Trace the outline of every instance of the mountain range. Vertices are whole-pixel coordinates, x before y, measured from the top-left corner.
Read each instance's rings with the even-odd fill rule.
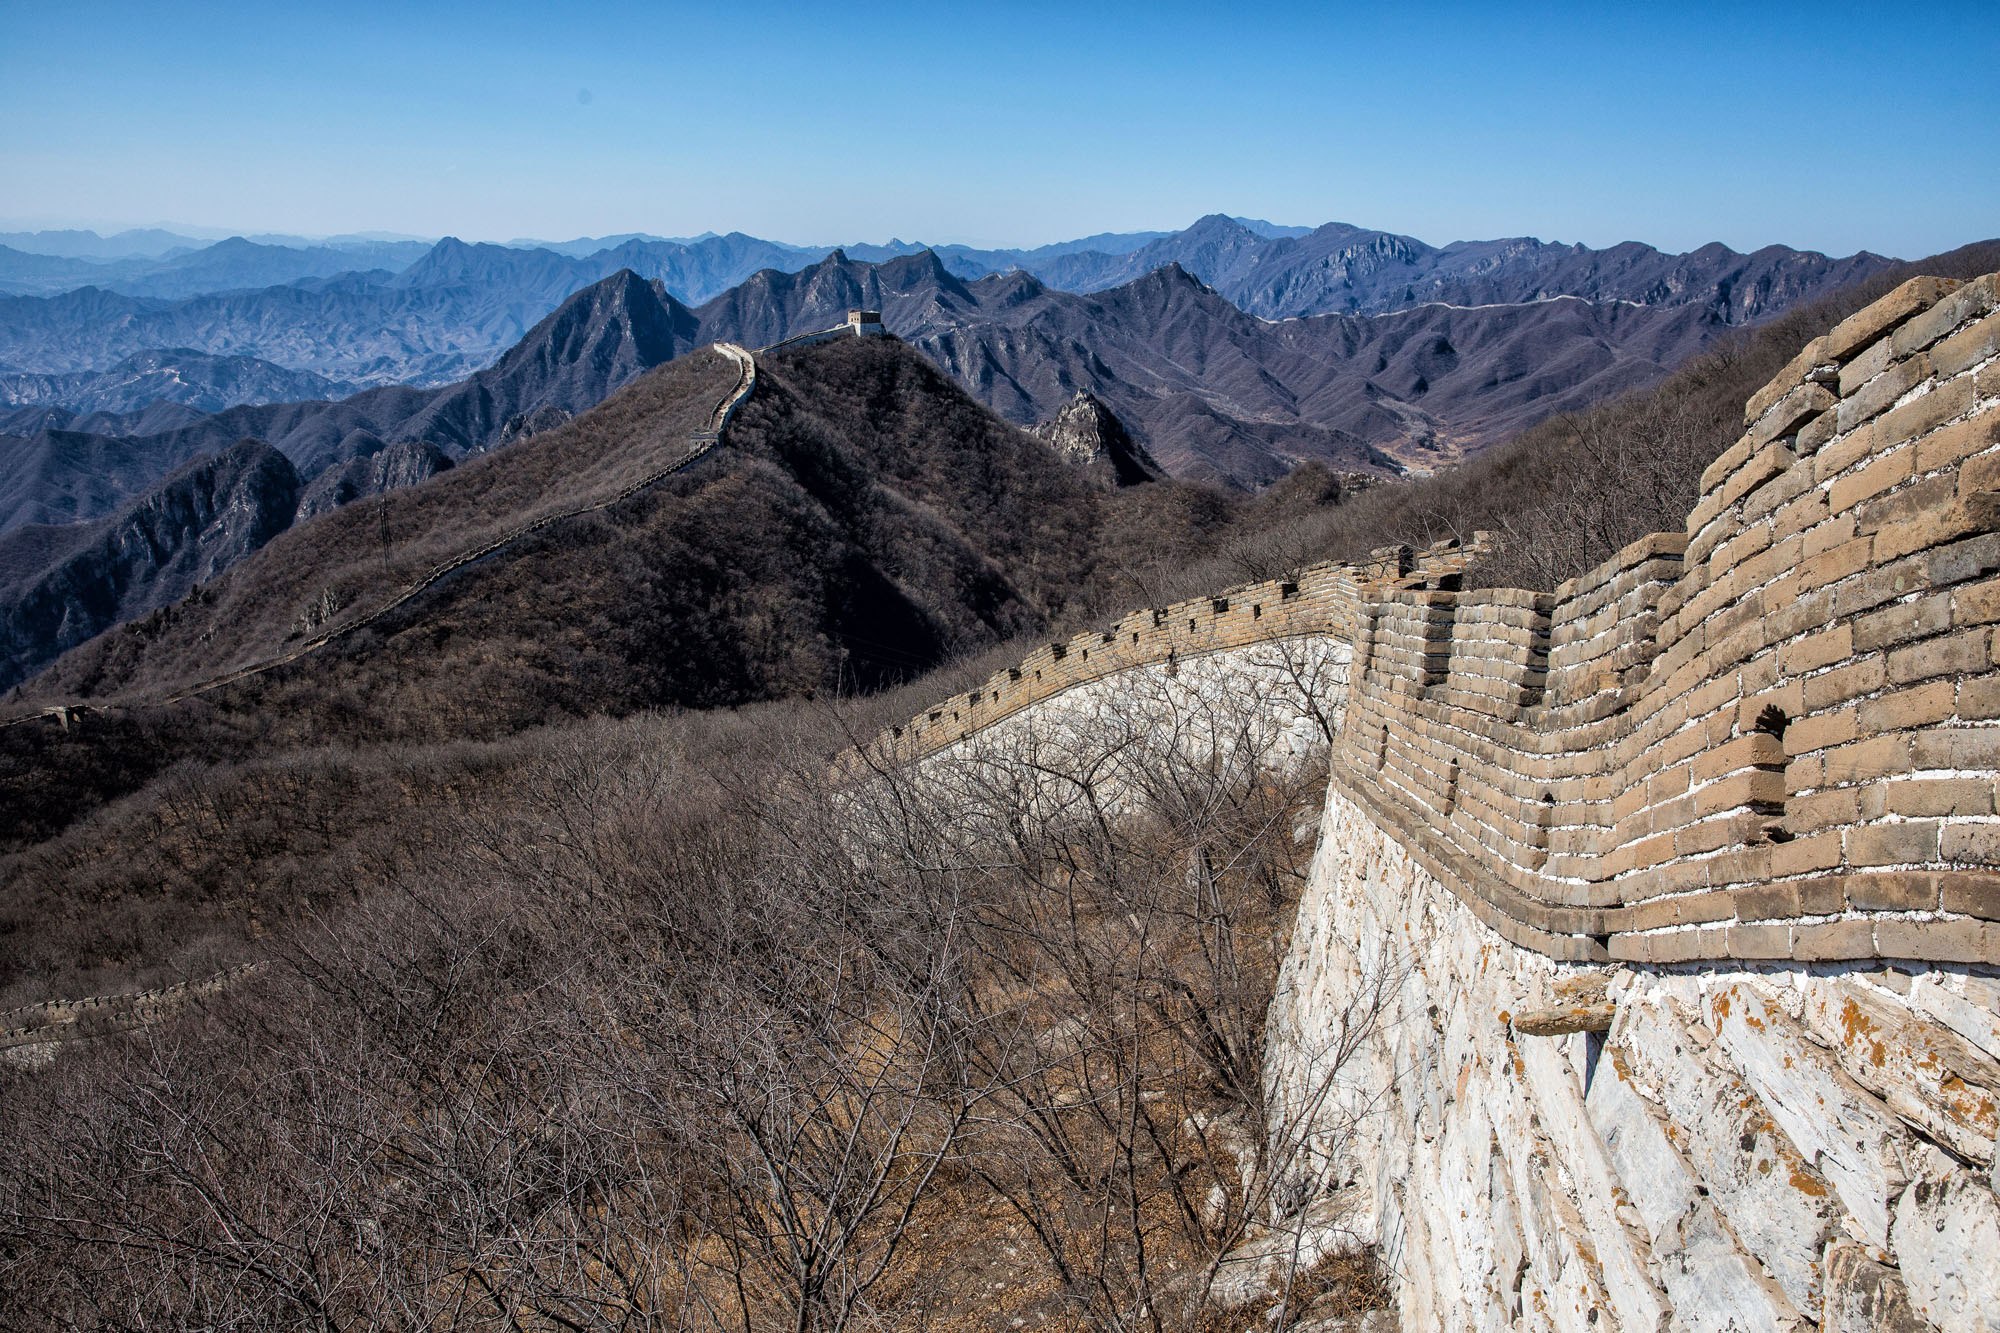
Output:
[[[1255,489],[1310,461],[1338,473],[1382,475],[1438,467],[1545,418],[1654,381],[1720,335],[1877,270],[1872,255],[1837,261],[1789,251],[1664,256],[1639,246],[1599,252],[1527,242],[1441,248],[1337,225],[1311,231],[1215,216],[1182,233],[1091,238],[1035,257],[1082,291],[1066,290],[991,252],[917,250],[872,262],[839,249],[793,270],[797,250],[737,235],[674,240],[632,236],[578,258],[549,249],[439,242],[401,272],[350,273],[172,302],[90,289],[53,298],[0,298],[0,361],[32,345],[89,361],[94,347],[165,340],[102,369],[0,373],[0,613],[7,625],[0,684],[18,680],[105,628],[169,605],[292,528],[361,500],[415,488],[473,456],[555,431],[647,372],[718,340],[759,347],[839,324],[852,307],[880,308],[887,327],[1004,420],[1037,430],[1083,470],[1082,485],[1117,486],[1164,475]],[[207,342],[361,363],[347,381],[240,352],[203,351]],[[435,372],[477,361],[483,366],[438,385],[356,382],[396,376],[418,360]],[[672,259],[674,281],[701,291],[722,273],[757,265],[745,279],[691,306],[657,270]],[[544,306],[552,308],[495,359],[482,346]],[[1337,305],[1338,311],[1266,317],[1238,304]],[[579,276],[630,259],[579,290]]]
[[[1713,308],[1692,302],[1658,306],[1559,299],[1467,310],[1438,304],[1383,316],[1314,316],[1274,323],[1246,314],[1175,264],[1117,288],[1085,295],[1058,291],[1019,271],[963,281],[933,251],[868,265],[839,252],[797,274],[766,270],[699,307],[687,308],[661,284],[624,269],[571,297],[492,366],[438,389],[384,386],[341,399],[244,405],[198,417],[147,408],[134,417],[89,422],[27,416],[0,445],[0,532],[23,523],[66,523],[105,516],[196,456],[254,437],[285,453],[306,481],[393,444],[422,443],[455,460],[558,423],[599,401],[638,373],[706,342],[726,340],[759,347],[839,323],[849,308],[866,305],[1001,416],[1023,426],[1050,420],[1080,390],[1096,395],[1170,473],[1242,486],[1262,485],[1308,459],[1346,471],[1382,473],[1442,463],[1542,417],[1653,380],[1729,326]]]
[[[766,269],[797,273],[837,253],[865,263],[927,252],[919,243],[805,248],[732,233],[680,240],[640,235],[565,242],[552,247],[470,244],[448,237],[399,264],[411,243],[382,241],[289,248],[234,238],[195,252],[108,264],[0,249],[0,369],[43,374],[103,371],[136,353],[172,347],[260,359],[349,384],[439,386],[488,365],[568,295],[625,268],[661,283],[684,304],[700,305]],[[1508,304],[1570,296],[1653,306],[1692,304],[1710,308],[1724,324],[1752,323],[1808,296],[1874,273],[1889,261],[1865,253],[1838,260],[1775,246],[1745,256],[1715,244],[1683,256],[1632,243],[1601,251],[1523,239],[1432,246],[1408,237],[1333,223],[1311,231],[1215,214],[1180,232],[1106,234],[1030,249],[929,248],[951,275],[965,281],[1021,269],[1053,288],[1084,293],[1116,287],[1175,262],[1249,314],[1273,320],[1317,313],[1382,314],[1423,304]]]
[[[847,682],[867,687],[911,675],[957,652],[1032,627],[1079,577],[1092,532],[1093,490],[1083,471],[1065,467],[1049,446],[985,413],[927,361],[891,339],[854,340],[762,366],[756,392],[731,424],[730,445],[681,476],[518,541],[348,640],[253,688],[284,691],[303,678],[346,681],[392,731],[512,729],[551,706],[585,712],[665,705],[709,706]],[[654,369],[575,420],[411,488],[292,527],[133,631],[97,636],[34,687],[103,697],[180,683],[284,651],[305,625],[334,624],[373,608],[441,558],[583,501],[614,498],[681,448],[736,378],[732,361],[706,350]],[[94,573],[116,585],[120,553],[145,540],[159,502],[122,514],[0,618],[0,679],[19,679],[25,650],[58,618],[58,579]],[[215,496],[283,494],[287,462],[261,446],[242,445],[169,488],[187,526],[211,529],[175,565],[192,573],[233,540]],[[426,717],[425,699],[460,694],[473,675],[480,679],[478,716]],[[260,486],[239,479],[267,468]]]

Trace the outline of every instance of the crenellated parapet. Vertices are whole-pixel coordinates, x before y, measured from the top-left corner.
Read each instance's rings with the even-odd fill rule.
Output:
[[[908,763],[955,744],[985,728],[1074,687],[1139,667],[1162,665],[1293,637],[1328,636],[1351,643],[1359,632],[1362,607],[1374,590],[1386,587],[1432,588],[1456,584],[1483,548],[1484,534],[1477,534],[1470,546],[1447,540],[1418,553],[1402,546],[1382,548],[1367,563],[1318,563],[1293,577],[1240,585],[1215,594],[1131,612],[1112,625],[1045,645],[968,692],[944,700],[880,738],[885,758]]]
[[[1655,534],[1551,594],[1402,587],[1363,600],[1335,782],[1510,940],[1565,959],[1645,961],[1907,959],[2000,963],[2000,675],[1994,668],[2000,597],[2000,305],[1993,276],[1966,284],[1916,278],[1819,338],[1747,405],[1745,435],[1709,468],[1684,534]]]

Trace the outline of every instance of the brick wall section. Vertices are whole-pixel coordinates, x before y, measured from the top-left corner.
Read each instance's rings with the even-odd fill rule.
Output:
[[[51,1000],[0,1013],[0,1051],[60,1041],[79,1035],[97,1035],[147,1025],[190,1001],[220,993],[232,983],[257,972],[263,964],[251,963],[239,965],[208,977],[172,984],[164,988],[121,995],[92,996],[73,1000]]]
[[[1128,616],[1110,629],[1051,646],[884,737],[888,758],[919,758],[1071,686],[1132,667],[1299,633],[1339,636],[1355,646],[1345,726],[1334,753],[1333,782],[1509,940],[1565,960],[1634,961],[1903,959],[2000,965],[2000,314],[2000,274],[1965,283],[1915,278],[1815,341],[1746,405],[1745,434],[1709,468],[1684,533],[1653,534],[1552,593],[1455,589],[1471,551],[1382,552],[1372,565],[1315,567],[1293,585],[1266,583]]]
[[[1350,642],[1356,638],[1367,588],[1434,585],[1454,582],[1481,550],[1482,533],[1469,548],[1447,541],[1415,554],[1405,547],[1384,548],[1367,564],[1320,564],[1304,570],[1297,578],[1242,585],[1217,594],[1132,612],[1105,629],[1090,631],[1036,650],[1016,665],[995,674],[975,690],[946,699],[880,738],[876,746],[885,762],[905,763],[923,758],[1065,690],[1139,666],[1167,663],[1289,637],[1330,636]]]
[[[1747,405],[1745,435],[1709,468],[1684,534],[1655,534],[1552,594],[1362,588],[1346,727],[1337,748],[1334,780],[1507,937],[1560,958],[1645,961],[1898,958],[2000,964],[2000,673],[1995,673],[2000,571],[2000,292],[1992,275],[1967,284],[1916,278],[1817,340]]]

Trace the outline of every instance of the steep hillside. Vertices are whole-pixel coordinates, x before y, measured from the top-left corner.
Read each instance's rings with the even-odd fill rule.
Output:
[[[290,525],[299,500],[299,477],[284,456],[257,441],[247,441],[182,469],[149,495],[108,518],[60,529],[18,529],[0,537],[0,689],[8,688],[70,648],[117,624],[173,603],[259,548]]]
[[[293,718],[304,735],[327,725],[372,734],[433,736],[501,733],[556,716],[674,704],[708,706],[845,684],[871,688],[1040,622],[1082,574],[1089,529],[1088,487],[1041,443],[993,418],[907,349],[887,340],[860,340],[774,359],[730,430],[729,445],[679,478],[600,513],[554,526],[443,582],[381,623],[287,669],[231,689],[229,706]],[[171,612],[98,639],[32,682],[27,699],[158,697],[225,669],[275,656],[305,631],[367,611],[436,562],[536,518],[618,490],[682,448],[730,384],[729,362],[706,352],[654,371],[575,422],[425,482],[299,526]]]
[[[45,431],[13,447],[0,486],[0,531],[23,522],[77,521],[102,516],[186,461],[252,436],[286,453],[307,481],[391,443],[427,444],[456,459],[566,419],[600,401],[642,371],[680,355],[696,345],[697,331],[688,312],[659,286],[622,271],[575,295],[528,332],[497,364],[458,383],[432,391],[388,386],[336,401],[308,401],[237,407],[149,434],[123,433],[105,438],[77,428]]]
[[[1697,304],[1649,307],[1575,300],[1539,301],[1469,310],[1436,305],[1372,318],[1328,316],[1275,323],[1246,314],[1176,264],[1089,297],[1058,291],[1021,272],[963,282],[930,253],[867,266],[838,254],[798,274],[763,273],[696,311],[705,335],[759,344],[838,323],[849,306],[879,307],[889,328],[917,345],[996,412],[1025,425],[1050,419],[1081,389],[1108,403],[1141,443],[1174,475],[1249,486],[1267,483],[1304,461],[1375,474],[1447,462],[1558,411],[1571,410],[1655,380],[1728,327]]]

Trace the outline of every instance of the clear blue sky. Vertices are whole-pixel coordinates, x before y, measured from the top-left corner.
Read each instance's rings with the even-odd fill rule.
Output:
[[[1501,6],[1176,4],[485,4],[149,5],[6,0],[0,12],[0,220],[12,225],[174,223],[317,234],[372,229],[481,239],[738,230],[795,242],[901,238],[1029,245],[1102,230],[1172,228],[1217,211],[1307,225],[1336,219],[1440,241],[1522,234],[1599,245],[1636,238],[1679,251],[1712,240],[1919,255],[2000,232],[2000,13],[1989,3]]]

